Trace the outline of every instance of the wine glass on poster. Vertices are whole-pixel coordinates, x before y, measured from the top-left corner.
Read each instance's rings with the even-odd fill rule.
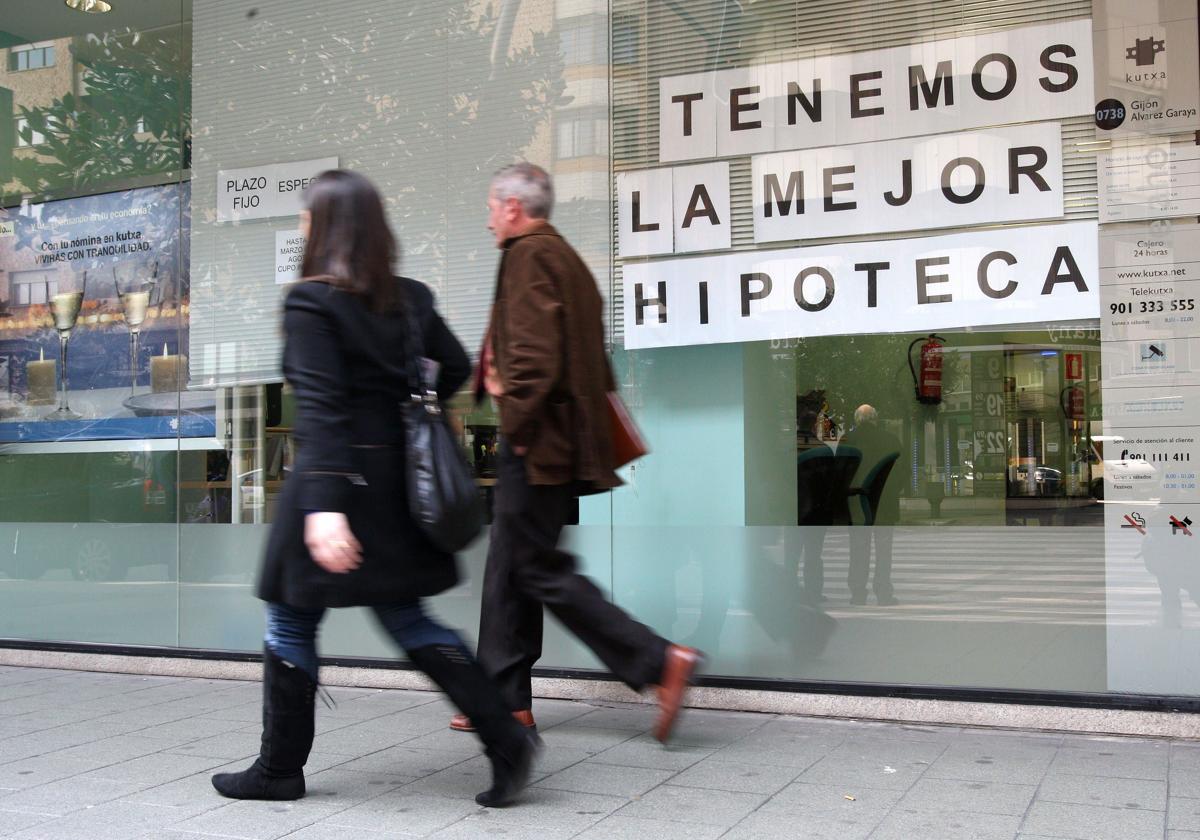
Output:
[[[51,420],[71,420],[80,419],[81,415],[69,409],[68,344],[77,321],[86,294],[87,270],[80,275],[69,269],[59,270],[55,279],[50,281],[47,291],[48,303],[54,326],[58,333],[60,345],[60,396],[58,408],[46,417]]]
[[[139,350],[141,326],[145,321],[157,280],[157,260],[151,270],[141,261],[126,261],[113,266],[112,270],[117,294],[122,307],[124,319],[130,334],[130,357],[131,397],[136,393],[139,370]]]

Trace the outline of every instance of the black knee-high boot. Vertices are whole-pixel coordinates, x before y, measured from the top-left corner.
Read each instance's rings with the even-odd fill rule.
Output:
[[[263,711],[263,730],[259,757],[248,769],[239,773],[215,774],[211,780],[215,789],[224,796],[237,799],[292,800],[302,798],[305,793],[303,770],[313,743],[316,681],[302,669],[281,658],[264,646]]]
[[[493,773],[493,788],[476,796],[476,803],[488,807],[500,807],[511,803],[528,783],[540,743],[537,736],[515,721],[509,708],[502,700],[498,689],[466,649],[459,646],[443,645],[430,645],[406,651],[410,660],[436,683],[459,709],[469,717],[485,746],[485,752],[491,762]]]

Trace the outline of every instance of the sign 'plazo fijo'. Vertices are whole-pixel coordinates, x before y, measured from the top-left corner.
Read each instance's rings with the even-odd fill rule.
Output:
[[[870,332],[892,332],[1097,317],[1097,226],[1089,222],[1064,224],[1062,120],[1093,113],[1092,22],[1078,20],[899,47],[668,78],[659,81],[660,161],[687,164],[618,174],[619,256],[625,258],[710,252],[700,257],[624,263],[625,339],[629,348]],[[762,244],[1041,220],[1047,224],[917,238],[728,253],[732,240],[731,194],[751,195],[754,242]],[[747,184],[731,184],[728,158],[751,156]]]

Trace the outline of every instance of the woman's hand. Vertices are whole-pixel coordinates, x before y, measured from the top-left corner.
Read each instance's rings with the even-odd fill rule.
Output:
[[[344,574],[358,568],[361,563],[361,546],[350,529],[347,517],[339,512],[315,512],[305,515],[304,532],[305,543],[314,561],[326,571],[337,574]]]

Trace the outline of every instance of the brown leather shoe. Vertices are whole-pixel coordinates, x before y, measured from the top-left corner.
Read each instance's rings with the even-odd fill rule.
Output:
[[[704,661],[703,653],[695,649],[672,644],[667,649],[664,661],[661,681],[658,688],[660,714],[653,730],[654,737],[662,743],[666,743],[677,720],[687,688],[691,683],[695,672]]]
[[[468,716],[461,714],[457,714],[452,717],[450,724],[450,728],[455,731],[470,732],[476,731]],[[519,710],[512,713],[514,718],[517,722],[530,729],[536,730],[536,725],[531,710]]]

